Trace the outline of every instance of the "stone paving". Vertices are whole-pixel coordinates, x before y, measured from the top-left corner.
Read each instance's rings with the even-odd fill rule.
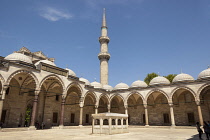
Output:
[[[180,129],[160,128],[131,128],[129,129],[129,133],[122,134],[108,135],[96,135],[91,134],[91,128],[89,127],[87,127],[82,128],[61,129],[32,130],[28,131],[11,131],[7,130],[6,132],[0,132],[0,140],[85,140],[83,139],[90,140],[198,140],[197,130],[195,129]],[[205,135],[202,135],[203,139],[206,139]]]

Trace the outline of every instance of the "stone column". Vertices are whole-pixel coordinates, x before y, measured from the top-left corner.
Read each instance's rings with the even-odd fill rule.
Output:
[[[84,98],[82,97],[80,97],[80,101],[79,105],[80,109],[80,113],[79,126],[82,126],[83,120],[83,106],[84,106],[83,102]]]
[[[103,121],[102,117],[101,119],[100,117],[100,134],[102,134]]]
[[[3,108],[3,103],[5,98],[5,94],[8,87],[9,86],[4,86],[2,90],[2,92],[0,98],[0,122],[1,120]]]
[[[34,102],[33,103],[33,107],[32,114],[31,121],[29,129],[35,129],[35,122],[37,109],[38,95],[39,94],[35,92]]]
[[[123,134],[123,118],[121,118],[121,128]]]
[[[173,104],[171,103],[169,103],[170,110],[171,122],[171,126],[175,126],[175,120],[174,115]]]
[[[125,114],[128,114],[128,105],[125,105]],[[128,117],[126,120],[126,127],[128,127]]]
[[[80,106],[80,117],[79,126],[82,126],[83,116],[83,106]]]
[[[109,104],[107,105],[108,111],[110,114],[111,105]]]
[[[64,114],[65,102],[65,98],[62,98],[61,107],[60,117],[60,121],[59,128],[63,128],[64,124]]]
[[[110,118],[108,119],[109,123],[109,134],[111,135],[112,123],[112,119]]]
[[[125,114],[128,114],[128,105],[123,106],[125,107]]]
[[[147,104],[144,105],[145,111],[145,124],[146,122],[145,126],[149,126],[148,117],[148,115]]]
[[[95,120],[96,119],[92,118],[92,133],[93,135],[94,131]]]
[[[116,129],[118,129],[118,117],[117,119],[116,117],[115,122]]]
[[[95,105],[95,114],[98,114],[98,107],[99,106]]]
[[[200,101],[196,101],[197,106],[198,110],[199,120],[200,123],[203,127],[203,120],[202,113],[200,105]]]

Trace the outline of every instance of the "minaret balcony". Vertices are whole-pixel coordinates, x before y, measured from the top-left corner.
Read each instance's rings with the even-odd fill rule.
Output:
[[[99,53],[98,56],[99,60],[104,59],[109,60],[110,58],[110,54],[106,52],[105,53],[103,52]]]
[[[103,42],[108,43],[109,43],[110,40],[108,36],[102,36],[100,37],[99,38],[99,42],[101,43],[105,43]]]

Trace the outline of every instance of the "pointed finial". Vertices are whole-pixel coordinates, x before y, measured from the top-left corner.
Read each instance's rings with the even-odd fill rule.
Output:
[[[183,73],[182,68],[180,69],[181,75]]]
[[[208,68],[210,68],[210,65],[208,65]]]
[[[160,73],[158,71],[158,76],[160,76]]]
[[[68,68],[68,64],[66,64],[66,68]]]
[[[96,78],[94,78],[94,79],[96,83]]]
[[[106,15],[105,11],[106,12],[104,7],[103,12],[103,14],[102,27],[106,27],[106,16],[105,13]]]

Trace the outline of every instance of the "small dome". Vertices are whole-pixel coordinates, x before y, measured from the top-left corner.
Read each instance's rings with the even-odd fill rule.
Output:
[[[103,85],[103,89],[110,91],[113,90],[113,87],[109,85]]]
[[[154,78],[150,81],[149,85],[166,85],[170,84],[170,82],[167,78],[160,76],[158,76]]]
[[[48,60],[41,60],[35,63],[36,66],[40,64],[40,62],[44,63],[49,65],[56,66],[55,63]]]
[[[204,70],[198,75],[198,79],[201,79],[210,78],[210,68],[209,68],[205,70]]]
[[[96,82],[92,82],[91,85],[92,86],[95,88],[102,88],[102,85],[99,83],[95,81]]]
[[[76,76],[75,72],[70,69],[66,68],[67,71],[68,69],[68,75],[70,75],[76,77]]]
[[[124,83],[120,83],[118,84],[113,88],[117,90],[118,89],[128,89],[130,87],[126,84]]]
[[[149,86],[143,81],[138,80],[134,82],[131,84],[131,87],[142,87],[143,88]]]
[[[16,61],[20,61],[28,63],[33,64],[30,58],[27,56],[23,54],[19,53],[13,53],[9,55],[4,58],[5,60],[9,60],[13,61],[11,60]]]
[[[85,82],[85,85],[90,85],[90,82],[86,79],[81,77],[80,79],[79,77],[79,81]]]
[[[182,73],[180,74],[179,74],[176,76],[174,78],[172,82],[174,83],[175,82],[188,81],[193,81],[194,79],[191,75]]]

